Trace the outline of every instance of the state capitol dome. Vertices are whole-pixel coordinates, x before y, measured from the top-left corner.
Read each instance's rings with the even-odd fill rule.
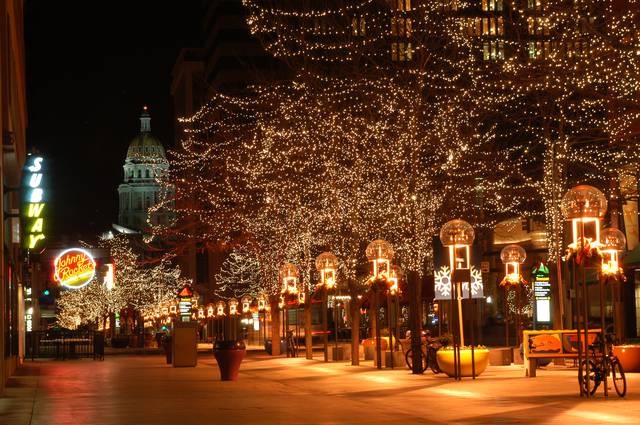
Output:
[[[123,182],[118,186],[119,202],[119,224],[127,228],[138,231],[143,231],[151,225],[168,223],[165,211],[155,210],[149,215],[150,210],[170,194],[160,185],[159,180],[168,170],[169,164],[166,158],[166,153],[161,141],[152,135],[150,123],[151,119],[146,106],[145,106],[140,117],[140,133],[130,141],[123,167]]]
[[[166,160],[166,153],[161,141],[151,134],[150,121],[150,116],[145,105],[140,118],[141,124],[141,129],[140,134],[133,138],[129,145],[127,152],[127,159],[134,159],[144,157],[149,159],[154,158]]]

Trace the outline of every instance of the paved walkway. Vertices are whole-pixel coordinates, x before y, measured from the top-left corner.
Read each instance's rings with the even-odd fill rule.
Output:
[[[603,423],[630,424],[640,422],[640,374],[629,374],[629,391],[625,400],[614,396],[605,401],[600,388],[596,399],[587,401],[579,398],[575,369],[558,367],[539,370],[537,378],[524,378],[521,366],[490,367],[475,381],[468,379],[458,382],[429,372],[415,377],[403,369],[377,371],[369,362],[359,367],[300,359],[274,358],[252,352],[243,364],[239,381],[222,383],[212,355],[201,355],[197,368],[173,368],[166,365],[163,356],[108,356],[103,363],[89,360],[27,362],[20,375],[12,378],[7,397],[0,399],[0,425],[85,425],[199,424],[397,424],[401,423],[520,424],[599,424]]]

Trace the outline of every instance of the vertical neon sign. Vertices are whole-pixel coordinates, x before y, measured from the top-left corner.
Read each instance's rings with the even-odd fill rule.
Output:
[[[23,188],[25,197],[24,201],[23,216],[25,233],[24,246],[31,250],[38,248],[43,242],[45,238],[44,229],[44,217],[43,212],[45,205],[45,195],[43,187],[43,163],[44,159],[41,156],[29,155],[25,167],[25,174]]]

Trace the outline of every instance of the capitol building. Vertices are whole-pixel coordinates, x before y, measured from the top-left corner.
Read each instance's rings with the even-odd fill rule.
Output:
[[[164,190],[156,178],[167,171],[169,167],[164,148],[160,140],[153,136],[151,132],[151,119],[146,106],[145,106],[140,117],[140,132],[129,144],[124,165],[124,181],[118,186],[119,202],[119,210],[118,225],[131,230],[145,233],[151,224],[168,224],[168,217],[166,211],[154,211],[149,216],[149,209],[159,203],[164,195]]]

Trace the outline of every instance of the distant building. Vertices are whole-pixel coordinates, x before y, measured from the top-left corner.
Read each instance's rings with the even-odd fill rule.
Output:
[[[130,143],[124,165],[124,182],[118,186],[119,202],[119,213],[118,224],[123,227],[144,233],[148,229],[150,224],[168,224],[167,214],[161,210],[148,215],[149,209],[158,204],[164,194],[162,186],[158,183],[157,178],[167,171],[169,166],[163,145],[151,132],[151,118],[145,105],[140,120],[140,133]]]

